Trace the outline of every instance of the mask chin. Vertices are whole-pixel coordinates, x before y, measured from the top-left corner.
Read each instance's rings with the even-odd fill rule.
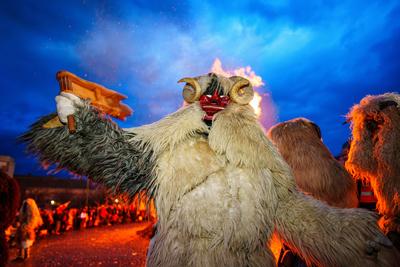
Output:
[[[204,95],[200,96],[199,102],[201,107],[206,114],[204,115],[203,120],[208,126],[209,127],[211,127],[213,118],[217,113],[225,109],[225,107],[229,104],[230,100],[229,96],[218,95],[217,91],[215,91],[213,95]]]
[[[209,128],[212,127],[212,120],[209,120],[203,119],[204,122]]]

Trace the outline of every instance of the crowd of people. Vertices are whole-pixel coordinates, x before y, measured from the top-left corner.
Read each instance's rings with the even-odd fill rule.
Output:
[[[39,228],[39,233],[41,236],[51,234],[59,234],[68,231],[100,226],[104,225],[106,226],[123,223],[148,220],[150,215],[146,213],[146,208],[140,209],[134,204],[127,205],[125,204],[106,204],[89,207],[77,208],[63,208],[64,203],[58,208],[53,210],[51,209],[41,209],[40,213],[43,220],[43,225]]]
[[[134,202],[127,204],[119,203],[117,199],[111,204],[98,204],[94,206],[76,207],[71,207],[69,201],[60,205],[53,205],[49,207],[38,208],[34,200],[28,197],[23,203],[14,223],[6,231],[6,237],[11,247],[16,246],[20,248],[19,257],[23,259],[29,258],[29,249],[32,245],[36,237],[43,238],[49,235],[59,235],[69,231],[101,226],[109,226],[117,224],[148,221],[155,221],[155,214],[151,208],[149,213],[148,207],[144,202]]]

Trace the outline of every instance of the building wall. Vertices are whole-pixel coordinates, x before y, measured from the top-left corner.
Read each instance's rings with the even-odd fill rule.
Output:
[[[22,199],[25,199],[29,197],[34,199],[40,207],[45,207],[51,205],[52,200],[56,205],[71,201],[70,206],[79,207],[85,206],[87,200],[89,205],[94,205],[97,203],[105,203],[107,196],[107,192],[104,188],[91,183],[90,183],[88,188],[85,180],[69,179],[60,179],[53,177],[18,176],[15,177],[20,185],[21,189]]]

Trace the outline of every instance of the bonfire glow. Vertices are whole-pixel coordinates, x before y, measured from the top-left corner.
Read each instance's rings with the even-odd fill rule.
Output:
[[[275,232],[272,236],[270,241],[269,242],[269,248],[270,248],[272,252],[275,257],[275,261],[278,262],[279,257],[282,247],[282,241],[281,241],[276,233]]]
[[[216,58],[213,63],[210,71],[220,75],[228,77],[233,76],[241,76],[249,80],[253,86],[255,89],[264,85],[264,83],[261,76],[256,75],[254,71],[252,70],[250,66],[242,67],[232,70],[224,70],[222,67],[222,63],[220,59]]]
[[[242,67],[232,70],[225,70],[223,69],[221,60],[218,58],[216,58],[213,63],[211,68],[211,72],[227,77],[234,76],[240,76],[245,78],[249,80],[255,90],[260,87],[264,85],[264,83],[261,76],[256,75],[254,71],[252,70],[250,66]],[[258,118],[261,116],[262,110],[261,105],[262,97],[256,90],[254,96],[254,97],[250,104],[253,108]]]
[[[261,104],[262,98],[260,94],[256,92],[254,92],[254,97],[250,103],[251,107],[252,106],[257,117],[260,117],[262,109],[261,108]]]

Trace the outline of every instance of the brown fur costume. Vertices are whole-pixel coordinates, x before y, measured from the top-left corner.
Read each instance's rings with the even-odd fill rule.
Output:
[[[389,241],[380,231],[376,224],[376,216],[368,211],[357,209],[341,209],[330,207],[298,191],[289,167],[266,136],[249,103],[253,94],[252,88],[248,81],[240,77],[227,78],[211,74],[185,80],[184,97],[194,99],[187,106],[152,124],[130,129],[122,129],[102,116],[85,101],[74,102],[77,131],[72,136],[66,127],[47,129],[42,127],[55,115],[43,117],[22,137],[31,153],[38,155],[40,159],[88,176],[119,192],[126,192],[132,196],[144,188],[154,197],[158,217],[157,230],[149,248],[147,266],[197,266],[201,267],[244,266],[276,266],[270,249],[265,248],[265,242],[270,239],[274,229],[295,251],[304,256],[307,263],[322,266],[394,266],[393,250]],[[207,125],[203,119],[206,114],[199,102],[200,95],[213,95],[218,93],[231,98],[228,106],[213,117],[212,125]]]
[[[321,139],[321,132],[318,126],[309,120],[302,118],[298,118],[292,120],[277,124],[268,131],[268,136],[277,147],[279,151],[291,168],[295,177],[296,183],[302,191],[309,194],[317,199],[321,200],[332,206],[344,208],[353,208],[358,206],[356,183],[342,166],[332,155]]]
[[[353,137],[347,161],[345,165],[348,170],[356,177],[369,180],[377,198],[377,208],[379,213],[383,215],[380,224],[385,233],[394,232],[400,233],[400,124],[400,95],[396,93],[386,93],[386,94],[375,96],[368,96],[362,99],[361,102],[353,107],[348,115],[348,119],[351,120],[352,133]]]
[[[20,194],[19,185],[16,180],[10,177],[4,172],[0,171],[0,240],[0,266],[5,266],[8,260],[8,246],[6,242],[4,232],[6,229],[13,221],[15,219],[16,213],[20,204]]]

